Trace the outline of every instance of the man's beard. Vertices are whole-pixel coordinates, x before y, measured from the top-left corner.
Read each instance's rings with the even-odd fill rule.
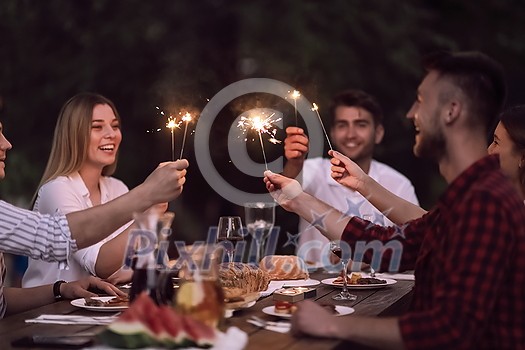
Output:
[[[424,134],[420,132],[419,143],[414,145],[414,153],[417,157],[426,158],[430,159],[437,162],[443,157],[446,151],[446,143],[444,135],[441,129],[437,123],[433,126],[433,132],[428,132]],[[437,121],[437,118],[433,119]]]

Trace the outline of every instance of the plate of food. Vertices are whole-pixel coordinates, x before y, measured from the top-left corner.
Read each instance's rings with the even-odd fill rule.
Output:
[[[129,300],[127,297],[109,296],[103,297],[94,297],[82,298],[76,299],[71,301],[71,305],[93,311],[110,312],[126,310],[129,306]]]
[[[347,282],[347,289],[376,289],[381,288],[397,283],[397,281],[393,279],[385,278],[381,278],[371,277],[368,275],[360,273],[353,273],[350,275],[348,275]],[[338,287],[343,288],[343,276],[339,276],[336,278],[330,278],[322,280],[321,283],[326,285]]]
[[[266,314],[283,318],[291,318],[294,311],[295,306],[291,303],[283,302],[276,302],[274,306],[269,306],[262,309],[262,312]],[[324,305],[322,306],[328,310],[336,316],[342,316],[352,314],[355,310],[350,307],[338,305]]]

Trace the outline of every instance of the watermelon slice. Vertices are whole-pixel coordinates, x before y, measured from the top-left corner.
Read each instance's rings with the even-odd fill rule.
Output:
[[[114,322],[98,335],[99,339],[104,343],[114,347],[131,349],[152,346],[160,346],[170,348],[175,348],[193,346],[204,348],[212,347],[218,337],[218,331],[214,328],[208,326],[185,315],[181,316],[168,306],[157,306],[146,292],[137,297],[126,311]]]

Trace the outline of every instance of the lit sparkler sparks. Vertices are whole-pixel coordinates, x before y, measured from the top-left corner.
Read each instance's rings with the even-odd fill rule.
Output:
[[[182,159],[186,138],[188,126],[188,123],[192,121],[193,118],[189,112],[186,112],[182,117],[182,122],[185,122],[185,127],[182,145],[179,159]],[[181,114],[180,112],[179,114]]]
[[[325,128],[319,113],[318,107],[316,103],[313,103],[313,106],[312,111],[314,111],[316,112],[321,125],[327,141],[330,148],[330,150],[334,150],[333,149],[328,136]]]
[[[244,133],[250,130],[256,131],[258,134],[263,156],[266,170],[268,170],[268,168],[265,150],[262,138],[262,134],[266,134],[270,136],[269,142],[276,144],[282,142],[275,137],[277,130],[273,124],[283,119],[281,118],[274,119],[275,112],[269,116],[265,118],[263,117],[264,113],[263,111],[260,115],[254,115],[253,117],[249,117],[241,116],[240,120],[238,123],[237,127],[243,130]]]

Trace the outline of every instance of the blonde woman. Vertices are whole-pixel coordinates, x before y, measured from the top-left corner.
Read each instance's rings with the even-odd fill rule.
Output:
[[[53,214],[58,211],[64,214],[85,209],[105,203],[128,192],[128,187],[121,181],[111,176],[116,169],[118,152],[122,137],[120,126],[121,122],[120,117],[113,103],[101,95],[90,93],[82,93],[73,97],[62,106],[55,130],[51,153],[34,202],[34,210],[46,214]],[[47,263],[30,259],[28,268],[23,278],[22,286],[29,287],[50,283],[60,280],[69,281],[92,275],[109,280],[114,283],[130,281],[131,271],[121,269],[128,236],[130,221],[99,243],[73,253],[68,269],[64,269],[56,263]]]

